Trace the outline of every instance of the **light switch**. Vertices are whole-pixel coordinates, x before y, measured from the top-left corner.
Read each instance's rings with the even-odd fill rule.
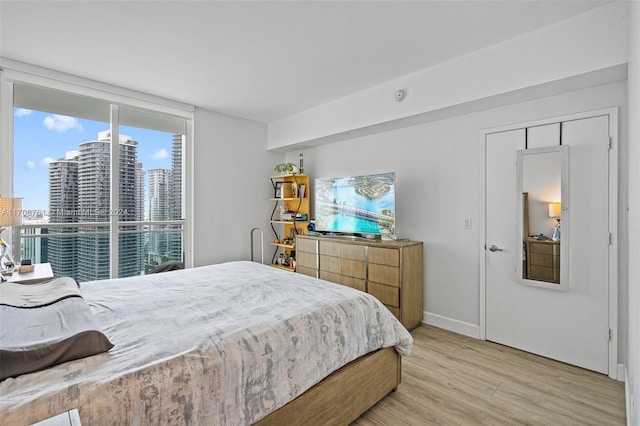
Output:
[[[471,218],[465,218],[464,221],[464,229],[471,229]]]

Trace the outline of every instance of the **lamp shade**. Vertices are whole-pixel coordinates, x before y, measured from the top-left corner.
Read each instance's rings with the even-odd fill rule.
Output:
[[[559,202],[552,202],[548,204],[548,213],[549,217],[556,218],[562,217],[561,216],[561,203]]]
[[[8,198],[0,196],[0,227],[14,226],[22,223],[22,198]]]

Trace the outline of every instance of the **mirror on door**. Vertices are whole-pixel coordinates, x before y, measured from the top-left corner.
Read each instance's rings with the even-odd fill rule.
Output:
[[[521,283],[565,291],[568,287],[568,271],[566,267],[568,256],[568,231],[569,225],[567,221],[568,203],[568,160],[569,150],[567,146],[519,150],[517,156],[518,210],[518,245],[521,259],[516,268]]]

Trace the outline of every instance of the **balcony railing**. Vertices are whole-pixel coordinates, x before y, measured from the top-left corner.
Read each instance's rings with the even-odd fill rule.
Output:
[[[110,224],[106,222],[83,222],[79,223],[55,223],[25,224],[13,227],[13,255],[16,260],[28,258],[35,262],[50,262],[55,276],[73,276],[78,282],[109,278],[110,250]],[[118,223],[118,273],[119,277],[145,274],[160,264],[170,260],[183,261],[183,240],[184,220],[169,220],[167,221],[130,221]]]

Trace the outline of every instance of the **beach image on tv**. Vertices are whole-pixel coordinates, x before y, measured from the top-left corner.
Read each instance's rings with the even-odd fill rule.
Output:
[[[315,205],[316,229],[324,231],[366,234],[395,234],[395,172],[369,175],[338,178],[316,179],[315,192],[316,200]]]

